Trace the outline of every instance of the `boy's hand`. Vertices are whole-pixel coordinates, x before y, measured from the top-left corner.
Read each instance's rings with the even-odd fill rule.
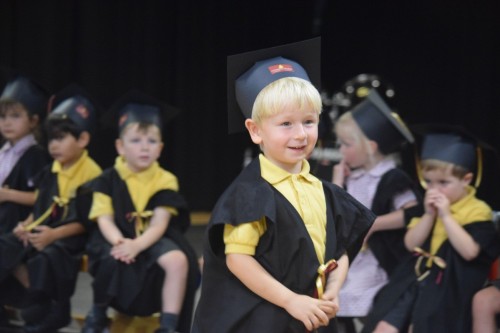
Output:
[[[54,230],[50,227],[45,225],[34,227],[33,232],[28,233],[28,240],[34,248],[41,252],[45,247],[49,245],[55,241],[53,234]]]
[[[25,230],[25,225],[23,222],[19,222],[17,226],[13,229],[13,234],[22,242],[25,247],[28,245],[28,239],[29,231]]]
[[[425,198],[426,206],[426,213],[427,211],[427,202],[432,208],[434,212],[434,217],[436,213],[442,218],[450,214],[450,203],[447,197],[439,191],[431,189],[427,191]]]
[[[430,215],[431,216],[435,217],[437,212],[435,204],[436,198],[439,193],[437,190],[430,189],[426,191],[424,199],[424,203],[425,213]]]
[[[343,159],[333,167],[333,174],[332,183],[333,183],[341,187],[343,186],[345,182],[345,178],[349,176],[350,172],[349,168]]]
[[[322,309],[327,315],[329,319],[331,319],[335,317],[340,308],[339,301],[337,294],[332,290],[330,290],[327,288],[324,293],[322,299],[333,303],[333,306],[322,307]]]
[[[307,330],[311,331],[319,327],[328,325],[329,319],[327,313],[332,313],[335,308],[334,302],[324,300],[320,300],[304,295],[300,295],[296,294],[288,303],[285,309],[288,313],[296,319],[301,321],[305,326]]]
[[[131,263],[135,262],[135,257],[139,254],[140,250],[136,242],[131,239],[125,238],[111,249],[111,255],[117,260],[119,260],[127,264],[131,264]]]

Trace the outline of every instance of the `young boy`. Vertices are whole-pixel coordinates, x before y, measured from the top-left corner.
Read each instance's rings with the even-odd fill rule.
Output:
[[[54,162],[41,171],[37,178],[37,197],[32,214],[24,221],[19,223],[13,232],[0,238],[0,284],[3,292],[11,289],[7,286],[18,281],[28,293],[29,308],[24,311],[23,316],[25,320],[24,332],[54,332],[68,324],[70,320],[70,298],[74,291],[81,256],[86,240],[84,226],[78,221],[75,194],[78,187],[101,173],[101,169],[88,155],[86,148],[90,140],[90,134],[95,116],[95,106],[82,91],[69,88],[56,96],[61,101],[49,116],[46,123],[49,153],[54,158]]]
[[[486,203],[476,198],[476,189],[470,185],[473,179],[473,171],[477,170],[478,178],[481,173],[481,163],[476,154],[478,142],[465,132],[457,128],[431,126],[427,126],[422,146],[420,170],[427,189],[424,200],[425,213],[422,217],[413,219],[410,223],[405,238],[406,248],[414,253],[413,258],[399,267],[393,275],[388,285],[382,289],[376,300],[363,332],[406,332],[409,326],[413,332],[471,332],[471,304],[474,293],[481,288],[486,281],[491,264],[500,253],[500,244],[492,219],[492,211]]]
[[[244,124],[253,142],[261,147],[262,154],[245,168],[239,176],[222,195],[212,213],[205,242],[202,292],[195,317],[193,332],[227,333],[232,332],[270,332],[277,333],[310,331],[328,325],[338,310],[337,295],[347,272],[349,262],[360,248],[362,241],[374,218],[371,212],[338,187],[321,181],[310,174],[307,159],[316,144],[321,101],[319,93],[309,80],[308,72],[316,77],[319,61],[319,39],[314,39],[300,43],[233,56],[228,62],[229,108],[230,132],[239,129]],[[238,121],[236,101],[246,119]]]
[[[106,311],[109,305],[124,314],[146,316],[161,310],[160,326],[156,333],[169,333],[179,330],[183,332],[189,331],[197,273],[196,254],[182,234],[189,225],[187,205],[178,192],[178,182],[176,176],[161,168],[157,161],[163,148],[162,135],[162,123],[173,110],[160,102],[137,92],[131,92],[116,103],[111,112],[118,116],[119,137],[116,141],[116,148],[119,154],[113,167],[106,170],[92,184],[94,195],[89,217],[97,222],[98,227],[93,234],[88,247],[90,272],[93,276],[94,304],[87,318],[82,332],[102,332],[108,324]]]

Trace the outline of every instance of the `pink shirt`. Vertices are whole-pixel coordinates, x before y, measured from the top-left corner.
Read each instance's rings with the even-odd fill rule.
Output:
[[[339,293],[340,310],[336,315],[340,317],[363,317],[367,315],[371,307],[373,299],[377,292],[382,287],[389,281],[386,272],[379,264],[373,253],[368,247],[361,250],[350,265],[347,277]],[[373,168],[367,171],[363,169],[353,171],[347,180],[347,192],[367,207],[371,208],[377,187],[383,175],[388,171],[396,167],[395,161],[391,159],[386,159],[381,161]],[[410,189],[396,196],[393,200],[393,210],[401,208],[404,204],[417,199]]]
[[[0,185],[1,187],[18,161],[28,148],[36,144],[37,144],[33,134],[29,134],[19,140],[13,147],[9,141],[5,143],[0,150]]]

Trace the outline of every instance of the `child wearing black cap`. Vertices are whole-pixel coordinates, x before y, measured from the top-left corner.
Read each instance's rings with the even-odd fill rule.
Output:
[[[174,115],[172,108],[157,100],[135,91],[122,97],[111,110],[111,118],[118,118],[119,137],[116,141],[116,148],[119,154],[113,167],[106,170],[92,184],[93,200],[89,218],[97,222],[98,226],[92,236],[88,246],[89,270],[93,277],[94,304],[86,319],[82,333],[101,332],[108,326],[106,311],[109,305],[123,314],[146,316],[161,310],[160,327],[154,332],[167,333],[176,331],[189,332],[198,268],[196,254],[183,235],[189,224],[189,216],[186,202],[178,192],[179,188],[176,176],[160,167],[157,161],[163,148],[162,135],[162,123]]]
[[[421,196],[415,182],[397,164],[397,154],[404,144],[413,143],[414,138],[398,115],[391,110],[375,90],[371,90],[363,101],[358,104],[350,111],[344,113],[335,124],[335,129],[340,151],[343,157],[341,161],[334,166],[333,183],[346,188],[347,192],[373,211],[378,216],[369,232],[365,246],[350,264],[348,275],[340,293],[340,305],[339,318],[359,318],[367,315],[378,290],[386,284],[389,276],[397,265],[403,261],[410,255],[405,249],[403,240],[406,226],[405,210],[417,206]],[[349,319],[341,319],[348,325]]]
[[[0,132],[5,142],[0,149],[0,235],[12,231],[19,221],[25,220],[30,213],[35,200],[35,189],[33,181],[35,174],[51,161],[46,151],[37,141],[39,124],[46,110],[48,98],[44,90],[26,77],[19,77],[8,83],[0,97]]]
[[[86,242],[85,229],[79,220],[76,207],[76,191],[80,185],[96,177],[101,173],[101,169],[88,155],[86,147],[89,142],[95,115],[95,106],[81,90],[75,91],[71,89],[55,95],[61,101],[49,116],[46,122],[49,154],[54,158],[54,162],[41,171],[36,180],[37,196],[33,211],[27,219],[17,225],[13,232],[0,237],[0,284],[3,290],[10,290],[9,286],[21,284],[24,289],[28,291],[28,308],[23,310],[22,314],[25,321],[24,332],[54,332],[70,323],[70,298],[74,291],[81,256]]]
[[[405,236],[405,246],[414,256],[396,269],[389,282],[377,296],[373,309],[367,320],[364,332],[406,332],[409,328],[414,332],[471,332],[471,303],[474,293],[483,286],[487,278],[491,263],[500,255],[500,243],[492,219],[492,210],[487,204],[476,197],[476,189],[471,185],[476,171],[476,187],[482,172],[482,161],[477,149],[480,143],[465,131],[451,127],[426,126],[422,144],[420,168],[422,179],[427,189],[424,200],[425,213],[421,217],[412,219]]]
[[[353,258],[373,220],[373,214],[338,187],[320,180],[310,174],[307,159],[316,144],[321,103],[320,94],[310,81],[309,74],[315,79],[319,62],[319,39],[233,56],[228,59],[229,119],[230,130],[239,129],[245,125],[253,142],[261,147],[262,154],[248,165],[219,199],[212,213],[205,242],[202,290],[193,326],[193,333],[266,332],[280,333],[312,331],[329,324],[338,309],[337,295],[346,274],[349,260]]]

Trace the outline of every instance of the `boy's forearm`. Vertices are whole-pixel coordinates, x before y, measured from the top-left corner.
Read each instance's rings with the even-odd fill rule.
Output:
[[[6,201],[28,206],[33,206],[35,202],[36,198],[36,196],[35,192],[19,191],[20,190],[10,189],[3,189],[3,190],[5,194]]]
[[[165,233],[168,227],[170,221],[171,215],[168,210],[162,207],[157,207],[154,211],[149,227],[138,237],[134,241],[139,247],[140,251],[143,251],[148,248],[159,240]]]
[[[375,221],[371,229],[372,232],[376,231],[387,230],[401,229],[406,227],[405,218],[405,209],[412,208],[410,207],[414,207],[419,203],[415,200],[412,200],[401,207],[401,208],[386,214],[378,216]]]
[[[287,288],[268,273],[252,256],[243,254],[228,254],[226,257],[226,262],[230,271],[248,288],[253,292],[264,299],[282,308],[285,308],[287,304],[294,295],[292,291]]]
[[[164,234],[166,230],[166,226],[154,225],[150,225],[146,231],[134,240],[134,242],[138,245],[141,252],[148,248],[158,241]]]
[[[425,241],[429,235],[432,229],[434,222],[435,217],[430,214],[425,213],[417,224],[411,228],[408,229],[406,233],[404,238],[404,242],[406,247],[409,251],[413,251],[414,248],[422,245]]]
[[[329,294],[333,292],[334,295],[338,295],[341,288],[346,278],[349,266],[349,261],[348,256],[344,253],[337,261],[337,268],[335,269],[329,274],[326,287],[324,292]]]
[[[53,228],[53,233],[55,240],[62,239],[68,237],[77,235],[85,233],[85,229],[81,223],[77,222],[70,222],[72,223],[65,224],[55,228]]]
[[[446,230],[449,239],[451,244],[456,251],[466,260],[472,260],[477,257],[480,251],[480,246],[475,241],[470,234],[466,232],[464,228],[450,215],[448,215],[444,217],[443,216],[442,220]]]
[[[119,240],[123,238],[123,236],[119,229],[116,226],[111,216],[99,216],[97,224],[98,222],[99,229],[104,237],[110,244],[114,246],[118,244]]]

